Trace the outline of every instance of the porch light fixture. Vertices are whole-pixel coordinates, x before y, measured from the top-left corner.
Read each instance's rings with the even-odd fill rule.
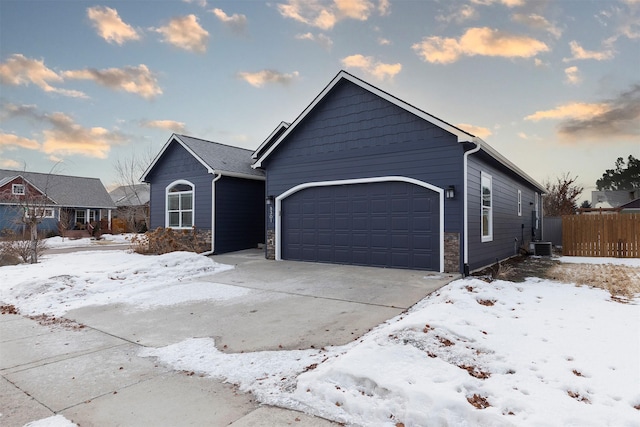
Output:
[[[455,187],[454,185],[450,185],[445,191],[446,198],[449,199],[454,199],[455,197]]]
[[[273,205],[274,200],[274,196],[267,196],[266,201],[266,205],[269,206]]]

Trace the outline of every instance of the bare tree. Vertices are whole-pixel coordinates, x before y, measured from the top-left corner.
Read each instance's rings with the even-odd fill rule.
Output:
[[[69,210],[65,208],[60,208],[59,214],[58,227],[58,231],[63,239],[66,237],[66,233],[69,229],[71,225],[71,221],[73,216]]]
[[[577,176],[572,178],[570,173],[568,172],[555,179],[555,182],[547,181],[544,183],[547,193],[544,199],[544,211],[546,216],[554,216],[571,215],[575,214],[578,208],[577,201],[584,188],[576,185]]]
[[[147,202],[148,196],[148,189],[145,184],[140,182],[140,178],[144,172],[151,163],[153,159],[153,153],[150,146],[141,155],[134,151],[131,156],[125,159],[121,158],[117,158],[114,164],[114,168],[117,176],[117,184],[122,191],[122,199],[127,200],[126,204],[119,203],[115,201],[118,206],[118,213],[126,222],[128,231],[139,231],[140,221],[147,230],[149,223]]]

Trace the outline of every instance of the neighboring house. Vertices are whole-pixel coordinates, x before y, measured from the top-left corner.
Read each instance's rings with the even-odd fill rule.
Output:
[[[266,171],[267,258],[467,273],[517,254],[520,248],[541,237],[541,196],[546,189],[479,138],[431,115],[345,72],[341,71],[291,124],[281,123],[253,155],[255,169]]]
[[[148,184],[135,184],[120,186],[108,193],[117,207],[113,217],[124,221],[128,232],[143,232],[147,230],[148,226],[150,189]]]
[[[58,223],[61,219],[66,222],[65,229],[71,230],[86,229],[88,224],[95,225],[102,222],[102,228],[110,229],[111,212],[115,209],[115,205],[100,180],[96,178],[81,177],[0,169],[0,230],[9,229],[17,231],[22,229],[21,216],[26,205],[43,211],[37,215],[42,217],[42,221],[38,226],[38,231],[49,232],[59,231]]]
[[[150,184],[150,229],[161,227],[176,229],[195,229],[201,233],[206,233],[211,244],[210,252],[221,253],[256,247],[264,241],[265,231],[264,192],[264,172],[251,169],[251,151],[218,143],[176,134],[172,134],[140,180]]]
[[[620,212],[623,213],[640,213],[640,198],[631,201],[620,206]]]
[[[593,208],[582,208],[578,210],[579,215],[580,214],[596,215],[603,214],[617,214],[640,213],[640,198],[627,202],[616,207],[608,207],[601,203],[599,207]]]
[[[640,189],[625,190],[612,190],[592,191],[592,198],[591,203],[592,209],[601,208],[605,209],[616,208],[640,197]]]

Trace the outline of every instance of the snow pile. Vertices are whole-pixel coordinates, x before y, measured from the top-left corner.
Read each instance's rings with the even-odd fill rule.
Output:
[[[606,291],[534,279],[521,283],[497,281],[490,284],[474,278],[454,282],[424,300],[407,313],[390,320],[351,345],[319,350],[225,354],[218,352],[210,339],[194,339],[163,348],[142,350],[141,355],[155,357],[177,369],[204,373],[239,385],[242,391],[252,391],[261,402],[299,410],[349,424],[391,426],[402,423],[406,426],[466,426],[537,425],[626,426],[637,425],[640,401],[639,298],[631,304],[614,303]]]
[[[40,264],[5,266],[0,269],[0,300],[5,304],[11,304],[18,308],[22,314],[29,315],[45,314],[59,316],[70,310],[87,306],[124,303],[143,309],[155,306],[177,304],[189,301],[208,300],[224,300],[245,295],[250,291],[243,288],[195,280],[199,277],[234,268],[229,266],[216,263],[209,258],[188,252],[176,252],[155,256],[143,255],[121,251],[88,251],[66,254],[42,256]]]
[[[296,379],[297,375],[313,368],[328,357],[327,351],[323,349],[276,351],[266,351],[247,353],[226,354],[217,350],[214,340],[210,338],[194,338],[161,348],[148,348],[140,350],[138,355],[142,357],[155,357],[169,365],[174,369],[189,372],[205,373],[210,376],[223,379],[231,383],[239,385],[240,390],[244,392],[253,392],[258,400],[264,403],[278,405],[300,410],[307,409],[295,400],[288,398],[296,386]]]
[[[58,415],[53,416],[35,421],[29,423],[24,425],[24,427],[77,427],[77,425],[67,419],[62,415],[58,414]]]
[[[127,233],[125,234],[120,234],[116,235],[110,234],[102,234],[100,240],[88,237],[76,239],[64,238],[58,236],[45,239],[44,240],[48,248],[70,248],[91,246],[95,245],[114,244],[130,244],[132,237],[138,235],[134,233]]]

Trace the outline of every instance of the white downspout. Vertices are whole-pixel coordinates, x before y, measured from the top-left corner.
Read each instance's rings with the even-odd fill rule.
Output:
[[[477,141],[469,141],[476,145],[476,147],[464,153],[463,158],[463,178],[464,182],[463,189],[464,196],[463,213],[463,227],[464,231],[463,244],[463,267],[464,275],[468,273],[469,252],[468,233],[468,157],[469,155],[477,152],[482,148],[480,142],[476,140]]]
[[[222,174],[218,174],[212,181],[212,187],[211,194],[212,192],[211,219],[211,250],[200,254],[206,256],[213,254],[215,250],[215,184],[222,176]]]
[[[275,237],[274,235],[275,243],[275,261],[282,261],[281,254],[281,241],[280,237],[281,229],[281,198],[276,196],[275,201]]]

